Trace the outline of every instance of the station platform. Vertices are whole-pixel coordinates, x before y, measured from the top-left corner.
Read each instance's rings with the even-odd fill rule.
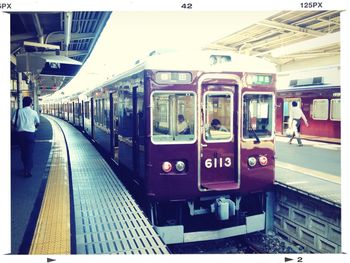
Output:
[[[41,124],[36,135],[36,143],[34,153],[34,166],[32,171],[33,177],[23,177],[23,173],[18,146],[12,146],[11,151],[11,231],[12,235],[11,248],[11,254],[165,254],[170,253],[136,203],[112,170],[90,142],[76,129],[70,124],[62,120],[45,115],[41,117]],[[340,180],[340,145],[303,140],[304,147],[297,147],[296,142],[290,146],[287,142],[288,138],[276,137],[276,184],[298,191],[336,206],[340,206],[341,201]]]
[[[309,141],[320,142],[327,143],[336,144],[340,145],[341,143],[341,139],[337,138],[323,137],[308,135],[303,134],[302,133],[301,138],[306,140]],[[283,139],[288,137],[280,133],[277,133],[276,136],[277,136]]]
[[[289,138],[283,137],[277,137],[276,142],[276,183],[294,190],[321,200],[337,207],[341,207],[341,146],[337,144],[320,142],[312,140],[307,140],[303,139],[303,147],[298,147],[296,140],[290,145],[288,142]]]
[[[91,143],[77,130],[69,124],[59,119],[42,115],[40,127],[36,135],[36,143],[34,153],[34,166],[32,171],[33,177],[23,177],[23,173],[18,146],[12,146],[11,151],[11,238],[11,254],[169,254],[168,250],[132,197]]]

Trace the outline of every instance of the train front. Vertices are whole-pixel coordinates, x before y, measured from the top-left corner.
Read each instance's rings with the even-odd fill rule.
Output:
[[[229,72],[225,70],[226,66],[211,67],[211,70],[154,70],[147,73],[149,77],[144,89],[149,91],[149,139],[146,149],[146,161],[147,193],[151,203],[150,213],[152,222],[163,240],[168,244],[216,239],[259,231],[265,229],[265,192],[272,186],[274,179],[274,109],[275,105],[274,88],[274,75],[253,67],[252,74],[237,68]],[[235,58],[242,61],[245,57]],[[222,59],[228,56],[217,56]]]

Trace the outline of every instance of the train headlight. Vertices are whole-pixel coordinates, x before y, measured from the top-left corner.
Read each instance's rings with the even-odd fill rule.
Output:
[[[169,173],[172,169],[172,165],[171,163],[166,161],[167,162],[163,162],[162,166],[162,170],[166,173]]]
[[[260,165],[265,166],[268,164],[268,160],[266,156],[259,156],[259,161]]]
[[[254,167],[256,165],[257,161],[255,157],[249,157],[248,159],[248,163],[250,167]]]
[[[184,162],[182,161],[177,161],[175,167],[178,172],[183,172],[185,170],[186,166]]]

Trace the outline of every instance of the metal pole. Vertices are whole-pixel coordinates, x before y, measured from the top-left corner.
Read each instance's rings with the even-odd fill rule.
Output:
[[[17,85],[17,107],[20,108],[22,107],[22,87],[21,89],[22,83],[22,73],[20,72],[18,72]]]
[[[265,231],[266,233],[274,230],[274,215],[275,197],[275,193],[271,191],[270,191],[266,193],[266,220],[265,225],[266,223]]]
[[[68,55],[69,46],[71,39],[71,32],[72,24],[73,12],[65,12],[64,17],[64,25],[65,39],[64,41],[65,49],[67,52],[67,57]]]
[[[33,102],[34,106],[33,109],[39,113],[39,105],[38,94],[39,96],[38,88],[35,82],[35,80],[34,80],[30,82],[30,85],[33,90]]]

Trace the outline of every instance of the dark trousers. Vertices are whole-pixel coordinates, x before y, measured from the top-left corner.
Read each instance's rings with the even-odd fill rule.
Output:
[[[35,133],[31,132],[27,132],[21,131],[22,132],[18,132],[18,136],[19,144],[21,152],[21,159],[24,167],[25,173],[31,173],[31,170],[33,166],[33,155],[35,140]]]
[[[300,137],[300,131],[301,123],[301,119],[293,119],[293,121],[296,121],[296,125],[297,131],[298,132],[297,137],[294,131],[291,138],[289,141],[290,144],[294,138],[295,136],[299,145],[303,145],[302,144]]]
[[[301,119],[293,119],[296,121],[296,125],[298,133],[300,133],[301,121]]]

